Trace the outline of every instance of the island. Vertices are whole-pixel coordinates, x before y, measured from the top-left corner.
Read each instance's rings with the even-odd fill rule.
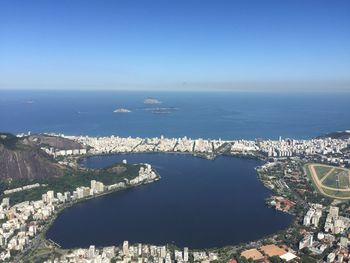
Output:
[[[131,111],[131,110],[124,108],[118,108],[113,111],[115,113],[130,113]]]
[[[148,98],[144,100],[144,104],[160,104],[163,103],[159,100],[155,98]]]

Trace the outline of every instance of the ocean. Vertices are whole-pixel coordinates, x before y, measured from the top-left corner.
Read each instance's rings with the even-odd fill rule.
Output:
[[[169,137],[214,138],[231,139],[251,139],[259,138],[278,139],[279,135],[285,138],[307,139],[329,132],[350,129],[350,94],[324,94],[250,93],[228,92],[136,92],[112,91],[0,91],[0,130],[14,133],[29,132],[52,132],[73,135],[107,136],[112,135],[140,137],[158,137],[162,135]],[[161,104],[145,105],[144,100],[149,97],[161,100]],[[125,108],[132,111],[129,113],[113,113],[116,108]]]

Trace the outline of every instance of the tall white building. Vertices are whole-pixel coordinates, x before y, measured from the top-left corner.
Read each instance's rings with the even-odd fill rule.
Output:
[[[128,241],[124,241],[123,244],[123,253],[125,257],[128,257],[129,255],[129,246]]]
[[[188,257],[188,247],[184,247],[183,258],[184,261],[187,262],[189,258]]]
[[[160,257],[164,258],[166,255],[166,247],[164,246],[162,246],[160,250]]]
[[[299,243],[299,250],[300,250],[306,247],[311,247],[313,243],[313,235],[311,234],[309,234],[305,236]]]
[[[94,258],[95,256],[95,247],[96,246],[92,245],[89,247],[88,254],[89,259],[90,258]]]
[[[96,185],[96,180],[91,180],[90,185],[92,186],[89,188],[94,189],[95,189]]]
[[[308,226],[313,225],[317,227],[319,223],[319,221],[322,215],[322,207],[324,207],[320,204],[311,204],[311,206],[310,208],[304,217],[303,224],[303,225]]]
[[[3,206],[5,207],[9,207],[10,205],[10,199],[8,198],[3,198],[2,203]]]
[[[48,191],[47,194],[47,203],[52,203],[54,199],[54,191]]]

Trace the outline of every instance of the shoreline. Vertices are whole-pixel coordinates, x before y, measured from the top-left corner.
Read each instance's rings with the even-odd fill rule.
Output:
[[[34,239],[39,239],[42,245],[47,246],[48,242],[54,249],[66,250],[83,248],[84,247],[68,248],[62,248],[59,243],[47,237],[47,233],[52,225],[60,215],[67,209],[72,208],[76,205],[86,202],[90,201],[96,198],[101,198],[107,195],[123,191],[126,191],[140,186],[145,185],[159,181],[161,177],[155,169],[151,169],[156,173],[157,177],[154,179],[148,180],[144,182],[133,185],[127,185],[124,187],[106,191],[101,193],[95,194],[94,196],[90,196],[79,199],[75,201],[71,201],[67,204],[65,204],[59,208],[49,220],[46,224],[44,224],[43,228],[37,236],[33,238],[32,243]],[[36,251],[31,249],[25,252],[24,254],[20,253],[18,259],[16,255],[15,262],[22,262],[20,261],[31,253]],[[37,245],[40,246],[40,243]]]
[[[120,156],[126,155],[149,154],[166,154],[192,155],[193,157],[200,158],[211,161],[215,159],[208,159],[201,156],[196,155],[190,152],[174,152],[147,151],[143,152],[136,152],[114,153],[92,154],[78,157],[77,162],[80,168],[91,169],[96,169],[94,168],[86,168],[80,163],[83,159],[96,157],[111,156],[119,155]],[[274,192],[263,184],[258,171],[258,168],[266,164],[266,160],[263,159],[256,156],[238,155],[226,154],[218,154],[214,157],[216,158],[221,156],[229,158],[244,159],[248,159],[257,160],[263,162],[259,165],[254,167],[256,179],[269,191],[269,195],[273,194]],[[278,213],[288,214],[291,218],[290,223],[287,227],[277,231],[277,233],[282,231],[286,231],[287,229],[291,228],[294,223],[295,219],[295,214],[282,211],[276,209],[270,206],[265,202],[265,204],[268,208],[273,210]],[[194,249],[189,250],[196,250],[217,251],[215,250],[231,247],[238,247],[240,243],[234,245],[226,245],[222,247],[210,247]],[[257,239],[249,240],[243,244],[248,244],[252,242],[257,242],[268,238],[276,234],[276,231],[267,235]],[[80,247],[64,248],[67,250],[72,249],[87,248],[81,246]],[[171,245],[177,247],[177,246],[171,243],[159,243],[159,245]],[[88,198],[82,201],[82,202],[91,200],[96,197],[90,197]],[[127,188],[117,190],[119,191],[127,190],[133,187],[127,187]],[[118,191],[113,191],[111,192],[102,194],[100,197],[104,195],[113,193]],[[116,246],[120,246],[122,244],[112,244]],[[96,248],[102,248],[107,246],[100,246]],[[136,187],[140,185],[134,186]]]

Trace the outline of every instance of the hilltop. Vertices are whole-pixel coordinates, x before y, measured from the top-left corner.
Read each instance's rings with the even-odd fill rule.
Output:
[[[64,169],[49,156],[40,149],[38,142],[29,143],[30,139],[28,137],[24,138],[20,138],[8,133],[0,133],[0,180],[9,179],[37,179],[51,177],[58,177],[64,175]]]
[[[34,135],[30,135],[22,138],[21,141],[24,144],[36,147],[52,147],[56,149],[63,150],[77,149],[81,149],[84,148],[83,145],[75,141],[69,139],[54,135],[44,134],[36,134]]]

